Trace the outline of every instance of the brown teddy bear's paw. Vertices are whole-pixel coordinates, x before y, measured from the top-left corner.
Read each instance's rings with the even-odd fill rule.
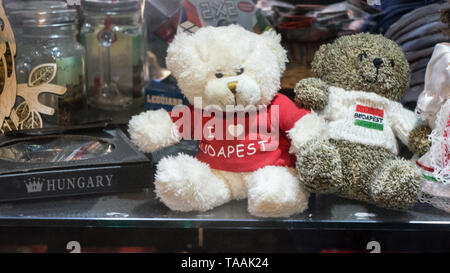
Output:
[[[424,126],[419,126],[414,129],[410,132],[408,141],[409,143],[409,149],[414,153],[420,156],[424,155],[427,151],[428,152],[431,146],[431,143],[428,137],[431,133],[432,129],[427,126],[423,125]]]
[[[322,111],[328,103],[328,85],[323,81],[317,78],[307,78],[303,79],[296,84],[294,91],[296,95],[295,97],[295,101],[300,107],[316,111]]]
[[[371,192],[374,202],[379,206],[391,209],[403,210],[407,209],[417,202],[420,191],[420,186],[421,174],[419,169],[410,162],[405,160],[397,159],[388,162],[383,168],[371,185]]]
[[[338,191],[342,182],[342,170],[340,157],[337,149],[327,140],[322,140],[318,141],[313,141],[307,145],[301,150],[297,156],[296,168],[300,181],[308,191],[319,193],[332,193]]]

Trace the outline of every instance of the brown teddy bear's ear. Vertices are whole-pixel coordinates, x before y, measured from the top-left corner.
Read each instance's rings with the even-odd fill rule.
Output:
[[[173,73],[174,77],[178,79],[187,73],[184,73],[190,69],[193,65],[197,64],[202,61],[200,55],[199,57],[197,46],[195,40],[194,34],[188,34],[180,30],[179,30],[174,39],[170,45],[167,51],[166,64],[168,69]]]
[[[323,44],[315,54],[313,60],[311,64],[312,70],[317,77],[322,78],[326,73],[326,62],[329,49],[330,51],[331,44]]]
[[[288,61],[287,54],[286,50],[282,47],[281,42],[281,35],[277,34],[274,30],[269,30],[264,32],[260,35],[264,40],[269,49],[274,53],[277,58],[278,63],[280,70],[281,73],[283,73],[285,69],[286,65]]]

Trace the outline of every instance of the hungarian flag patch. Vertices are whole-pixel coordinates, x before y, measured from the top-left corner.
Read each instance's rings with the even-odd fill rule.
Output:
[[[354,122],[355,125],[371,129],[382,131],[384,130],[384,123],[383,125],[384,117],[384,112],[382,109],[378,109],[365,106],[361,105],[356,105],[356,110],[354,116],[355,121]]]

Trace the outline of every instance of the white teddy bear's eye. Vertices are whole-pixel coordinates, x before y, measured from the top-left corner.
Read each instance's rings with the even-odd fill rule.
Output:
[[[236,74],[239,75],[243,74],[244,70],[244,68],[240,68],[236,70]]]
[[[224,76],[223,73],[219,72],[216,72],[215,74],[216,78],[222,78]]]

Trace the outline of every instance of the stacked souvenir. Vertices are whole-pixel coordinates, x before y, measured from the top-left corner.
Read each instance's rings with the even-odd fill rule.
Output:
[[[433,54],[427,66],[424,89],[419,98],[417,105],[416,112],[422,119],[432,130],[429,137],[431,144],[430,150],[416,162],[422,168],[423,176],[423,181],[421,201],[427,203],[444,210],[450,212],[450,165],[448,164],[450,159],[450,142],[449,138],[450,128],[450,102],[448,98],[450,94],[450,43],[439,43],[434,49]],[[443,16],[448,16],[448,11],[443,13]],[[444,22],[448,23],[448,19],[444,18]]]
[[[448,3],[438,3],[430,5],[421,6],[404,15],[387,30],[385,34],[386,37],[395,41],[401,46],[411,67],[411,82],[408,90],[402,100],[403,104],[414,104],[417,100],[419,95],[424,88],[425,75],[427,67],[436,44],[446,42],[450,42],[450,36],[446,35],[445,30],[447,27],[440,19],[441,11],[449,7]]]

